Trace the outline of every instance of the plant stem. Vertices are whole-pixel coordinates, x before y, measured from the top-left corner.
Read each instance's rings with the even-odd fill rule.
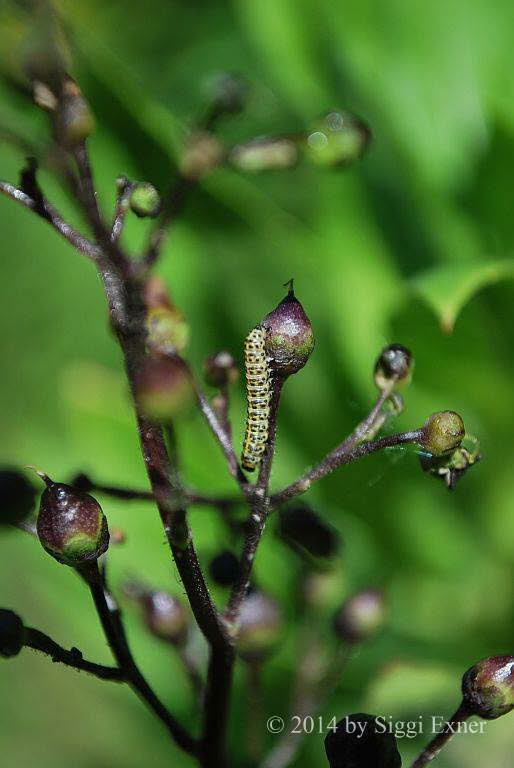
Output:
[[[141,673],[134,660],[128,647],[118,633],[108,605],[101,576],[96,561],[94,561],[78,569],[88,583],[93,599],[105,636],[113,654],[128,683],[139,696],[163,723],[177,744],[190,754],[195,754],[197,750],[197,743],[176,719],[169,712],[151,688]]]
[[[275,507],[279,506],[297,495],[305,492],[311,487],[312,483],[324,477],[340,467],[350,463],[362,457],[383,449],[413,443],[419,443],[424,431],[420,428],[414,430],[384,437],[378,440],[360,444],[348,450],[345,443],[340,444],[312,469],[306,472],[293,483],[271,497],[271,505]]]
[[[422,768],[435,759],[441,750],[455,734],[456,730],[460,723],[464,722],[470,717],[471,713],[463,702],[462,702],[458,709],[446,724],[444,729],[432,739],[432,740],[413,763],[411,768]]]
[[[25,646],[50,656],[53,662],[59,662],[77,670],[87,672],[101,679],[119,682],[124,682],[126,679],[125,671],[120,668],[101,665],[83,659],[81,652],[75,647],[69,650],[63,648],[51,638],[47,635],[39,630],[29,627],[25,627],[24,642]]]
[[[135,185],[125,178],[120,186],[116,200],[111,231],[111,238],[113,242],[117,242],[121,236],[124,227],[126,215],[128,210],[130,197],[134,186]]]

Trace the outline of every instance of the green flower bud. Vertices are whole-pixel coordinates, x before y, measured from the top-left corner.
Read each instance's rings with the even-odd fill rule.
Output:
[[[326,567],[328,562],[340,552],[341,544],[339,532],[305,504],[297,504],[280,510],[279,515],[279,526],[278,531],[281,538],[292,548],[313,564],[322,567]]]
[[[325,751],[331,768],[401,768],[402,762],[397,746],[396,737],[387,731],[384,734],[383,721],[376,716],[359,713],[346,716],[338,722],[335,731],[330,729],[325,739]]]
[[[346,166],[357,160],[363,155],[371,140],[371,132],[368,126],[358,117],[348,111],[332,111],[316,123],[308,134],[305,143],[305,156],[315,164],[328,167]]]
[[[93,131],[95,126],[94,119],[89,106],[76,82],[71,78],[67,77],[63,82],[57,113],[57,129],[60,140],[68,147],[73,147],[85,141]]]
[[[183,152],[180,162],[180,171],[183,176],[189,179],[196,180],[202,177],[216,168],[221,162],[225,153],[224,147],[218,139],[209,132],[199,132],[189,137]]]
[[[57,560],[64,564],[76,567],[88,561],[95,560],[108,550],[109,534],[106,518],[98,502],[91,496],[63,483],[55,483],[42,473],[38,473],[47,485],[42,495],[37,522],[37,534],[44,549]]]
[[[484,719],[495,719],[504,715],[514,709],[514,656],[509,655],[486,658],[479,662],[465,673],[462,682],[463,702],[470,712]]]
[[[266,342],[266,348],[272,372],[281,377],[286,377],[299,371],[306,363],[314,347],[314,338],[311,323],[300,302],[296,299],[291,280],[289,292],[286,297],[278,304],[276,308],[263,319],[261,325],[267,331]]]
[[[136,395],[140,409],[144,415],[153,421],[159,423],[165,422],[186,412],[192,403],[193,392],[189,375],[184,363],[179,357],[172,355],[166,355],[150,354],[145,357],[135,378]]]
[[[24,626],[22,621],[19,616],[10,610],[4,609],[0,609],[0,656],[6,658],[10,658],[18,655],[24,645]]]
[[[190,336],[190,328],[182,313],[170,300],[164,281],[159,276],[151,276],[146,282],[144,290],[144,298],[147,309],[146,324],[148,347],[155,352],[170,354],[184,351],[188,345]]]
[[[375,383],[378,389],[382,391],[386,389],[396,390],[406,385],[409,381],[411,376],[413,364],[413,359],[410,351],[405,347],[399,344],[391,344],[383,349],[375,364],[374,373]]]
[[[236,381],[239,375],[233,355],[227,351],[223,350],[206,358],[204,362],[204,376],[206,381],[209,385],[214,387],[223,388]]]
[[[298,151],[296,143],[292,139],[285,137],[262,137],[234,147],[229,156],[230,163],[239,170],[246,172],[258,172],[272,170],[281,170],[293,167],[298,162]]]
[[[426,421],[423,427],[423,433],[420,443],[430,454],[437,457],[455,451],[459,446],[465,435],[465,428],[462,418],[456,413],[452,411],[443,411],[431,415]]]
[[[340,602],[340,596],[344,593],[345,587],[345,577],[340,560],[336,562],[336,567],[329,570],[313,570],[307,574],[303,586],[303,595],[307,606],[318,614],[331,614]]]
[[[345,641],[351,643],[358,643],[362,642],[378,631],[384,623],[386,612],[383,594],[375,589],[367,589],[350,596],[343,604],[334,618],[334,628],[338,636]]]
[[[237,580],[240,570],[239,560],[233,552],[225,550],[215,556],[211,561],[209,567],[209,573],[214,582],[221,586],[226,587],[233,585]]]
[[[481,459],[480,446],[478,441],[474,438],[468,437],[466,446],[462,445],[451,453],[442,456],[424,455],[420,455],[420,463],[423,471],[439,479],[443,480],[449,490],[453,490],[460,479],[469,469]]]
[[[15,525],[27,519],[34,509],[35,504],[36,490],[33,485],[29,482],[25,475],[17,470],[4,468],[6,469],[0,470],[0,525]]]
[[[159,194],[155,187],[150,182],[141,182],[135,184],[130,195],[129,204],[132,211],[140,218],[149,217],[155,217],[159,214],[161,207],[161,199]]]
[[[262,592],[253,591],[243,601],[239,615],[239,629],[236,644],[239,655],[247,661],[257,661],[266,658],[275,648],[279,640],[281,632],[281,614],[277,603]]]

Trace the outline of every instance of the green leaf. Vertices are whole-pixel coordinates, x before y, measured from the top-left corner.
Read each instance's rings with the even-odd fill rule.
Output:
[[[412,281],[412,287],[415,293],[422,297],[438,316],[443,332],[452,333],[457,318],[464,305],[478,292],[485,287],[503,280],[514,279],[514,259],[506,259],[491,262],[477,261],[454,264],[445,264],[431,269],[421,274]]]

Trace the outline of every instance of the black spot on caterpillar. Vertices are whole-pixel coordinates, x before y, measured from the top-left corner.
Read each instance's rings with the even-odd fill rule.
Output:
[[[259,463],[265,450],[268,437],[268,428],[270,405],[270,372],[265,347],[266,331],[260,327],[256,327],[248,335],[245,341],[245,358],[247,397],[247,413],[246,428],[241,459],[243,468],[248,471],[253,471]]]

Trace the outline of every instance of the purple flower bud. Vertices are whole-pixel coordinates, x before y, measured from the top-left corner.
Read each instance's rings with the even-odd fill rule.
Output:
[[[140,409],[151,420],[157,422],[165,422],[187,411],[192,401],[193,393],[188,372],[183,362],[178,356],[152,354],[145,357],[135,378],[136,395]]]
[[[459,414],[452,411],[443,411],[431,415],[426,421],[423,428],[423,435],[420,441],[421,445],[433,456],[441,456],[457,449],[460,445],[465,435],[465,429],[463,421]]]
[[[10,610],[4,609],[0,609],[0,656],[7,658],[13,657],[19,654],[24,644],[24,626],[22,621],[19,616]]]
[[[242,603],[238,621],[240,625],[236,643],[238,651],[242,658],[248,661],[262,660],[272,652],[280,637],[281,631],[281,614],[277,603],[262,592],[254,591],[249,594]]]
[[[383,349],[375,364],[374,374],[376,386],[381,390],[390,389],[394,390],[403,386],[409,382],[413,364],[413,360],[411,352],[405,347],[399,344],[391,344]]]
[[[98,502],[91,496],[63,483],[54,483],[46,475],[40,474],[47,486],[42,494],[37,522],[37,533],[40,541],[45,550],[61,563],[71,566],[78,566],[88,561],[95,560],[107,550],[109,542],[109,533],[106,519]]]
[[[314,338],[311,323],[304,310],[302,305],[295,296],[291,280],[289,293],[262,321],[261,326],[267,331],[266,342],[266,350],[270,360],[270,367],[273,373],[281,377],[286,377],[299,371],[306,363],[314,347]]]
[[[378,631],[384,623],[386,612],[383,594],[375,589],[368,589],[350,596],[343,604],[337,613],[334,620],[334,628],[336,632],[344,641],[352,643],[360,643]]]
[[[468,707],[471,713],[485,719],[495,719],[509,712],[514,709],[514,656],[506,655],[487,658],[479,662],[467,671],[463,677],[462,688],[464,704]]]

